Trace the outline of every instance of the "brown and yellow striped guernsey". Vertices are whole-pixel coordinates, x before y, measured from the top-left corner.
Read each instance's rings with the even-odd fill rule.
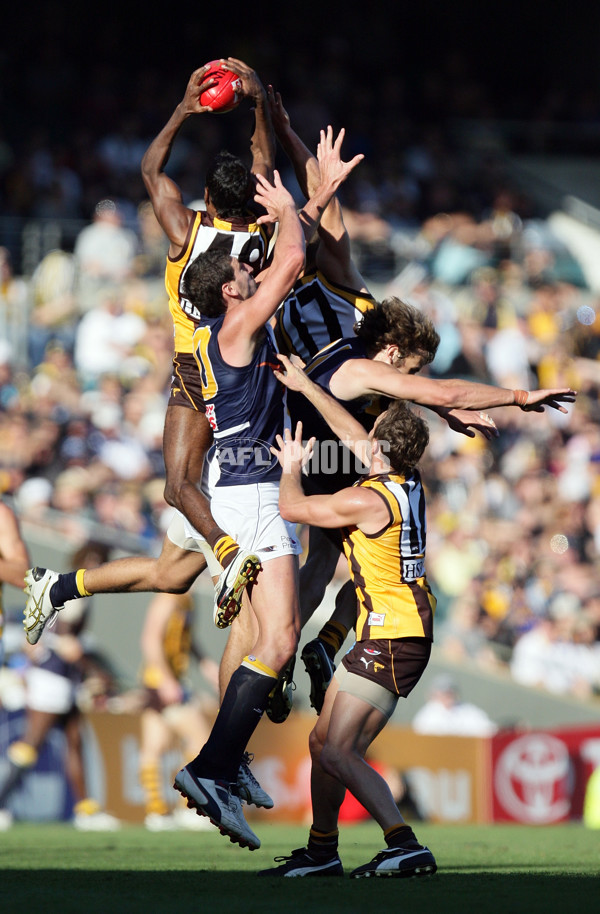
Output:
[[[415,471],[407,477],[392,473],[364,478],[355,485],[371,489],[385,501],[389,511],[389,522],[376,534],[366,534],[354,526],[344,531],[344,548],[357,593],[359,608],[356,630],[358,641],[376,639],[419,637],[433,639],[433,620],[436,604],[425,575],[426,518],[425,511],[425,498],[419,473]]]

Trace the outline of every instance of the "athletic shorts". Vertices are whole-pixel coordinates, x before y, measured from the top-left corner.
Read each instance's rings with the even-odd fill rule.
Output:
[[[166,531],[166,535],[171,542],[182,550],[204,554],[211,577],[219,576],[223,570],[206,540],[193,527],[180,512],[176,511]]]
[[[48,670],[33,666],[26,671],[27,705],[31,710],[60,715],[70,712],[75,704],[75,683],[70,679]]]
[[[378,696],[383,706],[387,700],[382,692],[390,693],[394,698],[393,710],[398,697],[407,697],[417,684],[428,664],[431,651],[431,640],[424,638],[407,638],[358,641],[342,659],[342,665],[347,674],[340,670],[343,681],[342,690],[355,694],[382,710],[372,697]],[[356,682],[359,678],[365,684]]]
[[[205,408],[202,393],[200,374],[194,353],[175,353],[173,360],[173,371],[169,402],[174,405],[178,405],[204,412]]]
[[[279,483],[264,482],[234,486],[215,487],[211,493],[211,511],[216,524],[228,534],[243,548],[257,554],[262,562],[284,555],[299,555],[302,550],[296,534],[296,525],[282,519],[279,510]]]
[[[160,713],[164,713],[168,718],[168,713],[167,709],[174,707],[180,707],[183,705],[188,703],[190,699],[190,694],[185,690],[181,702],[174,706],[172,705],[165,705],[160,696],[158,690],[146,687],[144,689],[144,708],[151,709]]]

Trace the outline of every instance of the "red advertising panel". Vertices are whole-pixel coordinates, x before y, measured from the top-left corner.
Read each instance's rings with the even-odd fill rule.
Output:
[[[596,727],[581,727],[547,731],[505,731],[492,738],[492,813],[493,821],[544,825],[581,818],[586,784],[592,772],[600,763],[600,724]]]

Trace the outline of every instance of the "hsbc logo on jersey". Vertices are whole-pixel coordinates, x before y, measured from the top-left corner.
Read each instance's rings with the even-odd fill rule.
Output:
[[[271,454],[269,443],[261,439],[245,438],[231,438],[222,444],[218,442],[215,454],[222,474],[246,478],[254,476],[263,475],[278,464],[277,458]]]
[[[424,559],[411,560],[403,559],[402,562],[402,574],[404,581],[411,582],[423,577],[425,573],[425,566]]]

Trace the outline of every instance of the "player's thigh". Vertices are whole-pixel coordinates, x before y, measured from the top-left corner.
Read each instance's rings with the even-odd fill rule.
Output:
[[[253,586],[250,598],[252,607],[259,626],[259,639],[266,637],[271,633],[285,629],[292,629],[298,637],[300,629],[300,616],[298,594],[298,556],[287,554],[263,562],[261,571],[256,582]]]
[[[212,443],[212,431],[204,413],[198,410],[178,405],[169,404],[166,411],[163,439],[163,453],[167,475],[183,478],[196,482],[200,482],[204,457]]]
[[[141,744],[140,750],[142,757],[150,757],[157,758],[169,749],[173,741],[172,731],[162,712],[151,708],[146,708],[141,715],[140,722]]]
[[[155,572],[155,582],[158,589],[180,592],[187,590],[206,567],[207,563],[204,553],[197,541],[192,540],[185,534],[183,517],[176,513],[163,540],[161,552],[156,561]]]

